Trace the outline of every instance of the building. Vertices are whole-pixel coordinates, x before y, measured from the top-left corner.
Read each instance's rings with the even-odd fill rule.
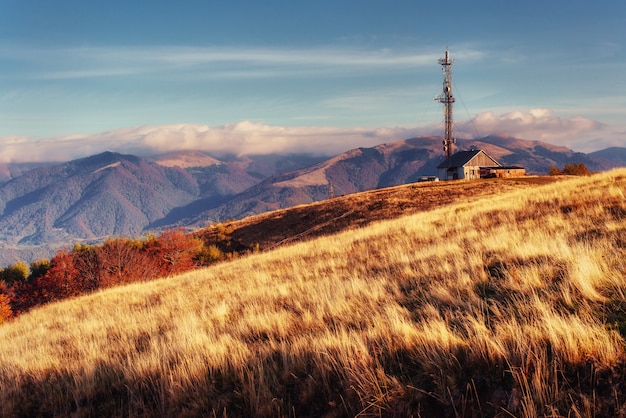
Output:
[[[494,159],[482,150],[472,150],[470,151],[459,151],[448,158],[437,167],[439,179],[444,180],[467,179],[474,179],[496,177],[506,177],[521,176],[525,175],[525,169],[521,167],[513,166],[506,167],[502,166]]]

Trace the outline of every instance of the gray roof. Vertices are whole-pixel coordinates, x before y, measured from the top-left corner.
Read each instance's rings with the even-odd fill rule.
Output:
[[[481,150],[472,150],[470,151],[460,151],[454,154],[448,159],[439,164],[437,168],[461,167],[468,163],[469,161],[481,152]]]

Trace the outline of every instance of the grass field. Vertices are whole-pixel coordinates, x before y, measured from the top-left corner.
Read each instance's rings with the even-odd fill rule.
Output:
[[[5,416],[425,416],[581,416],[626,416],[625,357],[626,317],[626,170],[615,171],[528,188],[515,189],[406,216],[248,256],[177,277],[116,288],[34,310],[0,327],[0,415]]]

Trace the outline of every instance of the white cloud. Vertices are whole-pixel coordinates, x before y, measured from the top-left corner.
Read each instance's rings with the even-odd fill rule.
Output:
[[[415,127],[346,128],[315,126],[298,126],[294,127],[276,126],[250,121],[243,121],[238,123],[215,126],[182,124],[125,128],[96,134],[34,139],[23,137],[10,137],[0,138],[0,161],[6,162],[43,161],[65,161],[108,151],[140,155],[151,155],[179,150],[202,150],[216,154],[316,153],[322,155],[332,155],[359,147],[369,147],[388,142],[398,141],[420,135],[442,134],[440,129],[434,125]],[[476,138],[476,128],[482,137],[492,134],[505,134],[522,139],[537,140],[569,147],[577,151],[589,152],[612,146],[625,146],[624,134],[611,131],[605,124],[580,116],[565,118],[556,116],[549,109],[533,109],[526,111],[517,111],[497,115],[491,112],[480,113],[471,121],[461,122],[456,125],[457,138]]]
[[[549,109],[539,108],[522,111],[515,111],[497,115],[492,112],[480,113],[470,121],[457,123],[456,127],[457,137],[476,137],[476,129],[482,137],[491,134],[504,134],[523,139],[537,140],[553,144],[565,146],[577,151],[589,152],[612,146],[626,146],[626,138],[616,132],[612,132],[607,125],[582,116],[564,117],[557,116]]]
[[[273,126],[247,121],[214,127],[204,125],[192,125],[184,124],[127,128],[91,135],[79,135],[31,140],[22,139],[18,141],[14,137],[0,138],[0,161],[22,162],[27,161],[64,161],[95,154],[105,151],[111,151],[141,155],[151,155],[179,150],[202,150],[217,154],[227,154],[312,153],[324,155],[333,155],[356,147],[371,146],[386,142],[404,139],[414,135],[416,131],[403,128],[362,129],[357,128],[309,127],[289,127]]]

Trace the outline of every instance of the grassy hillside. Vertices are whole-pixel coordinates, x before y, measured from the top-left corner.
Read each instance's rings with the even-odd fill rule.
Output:
[[[310,204],[283,209],[248,217],[243,219],[214,224],[197,232],[197,236],[210,243],[225,230],[229,231],[228,236],[233,242],[244,248],[253,248],[258,245],[262,251],[286,244],[365,226],[377,221],[428,211],[458,202],[468,202],[516,190],[534,188],[540,185],[564,180],[563,176],[529,176],[503,179],[493,179],[471,182],[430,182],[416,183],[350,194]]]
[[[4,416],[64,415],[87,416],[397,416],[626,416],[626,403],[624,338],[626,334],[626,169],[459,203],[280,248],[177,277],[113,289],[34,310],[0,327],[0,413]]]

